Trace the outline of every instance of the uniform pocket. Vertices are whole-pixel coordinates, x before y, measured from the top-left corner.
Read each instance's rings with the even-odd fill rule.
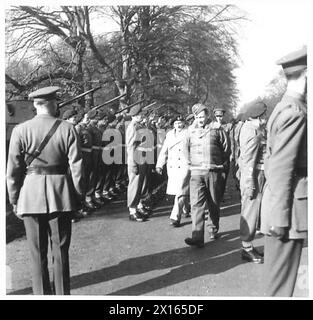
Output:
[[[308,206],[307,185],[307,177],[304,177],[299,179],[296,186],[294,193],[294,199],[292,211],[293,219],[293,224],[296,230],[297,231],[301,232],[302,231],[307,231],[308,229]]]

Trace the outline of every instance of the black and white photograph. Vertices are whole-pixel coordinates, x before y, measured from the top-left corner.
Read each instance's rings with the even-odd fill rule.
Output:
[[[2,116],[2,148],[4,181],[1,191],[1,202],[5,211],[3,231],[3,299],[67,299],[166,300],[255,299],[285,299],[308,300],[312,294],[309,283],[310,243],[307,230],[313,223],[308,214],[308,139],[307,84],[313,3],[307,0],[265,1],[250,0],[216,1],[200,2],[134,2],[8,1],[3,9],[3,47],[4,73],[2,90],[5,100]],[[154,314],[201,315],[202,306],[181,304],[175,306],[155,305]],[[109,316],[119,315],[145,317],[149,310],[126,308],[121,304],[107,310]]]

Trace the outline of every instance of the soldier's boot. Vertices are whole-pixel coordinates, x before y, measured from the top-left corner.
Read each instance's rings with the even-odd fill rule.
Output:
[[[107,201],[111,201],[113,198],[109,192],[107,191],[103,191],[102,194],[102,198]]]

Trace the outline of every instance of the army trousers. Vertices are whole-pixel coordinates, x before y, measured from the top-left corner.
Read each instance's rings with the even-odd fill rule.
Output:
[[[292,297],[297,279],[297,275],[304,241],[303,239],[290,239],[282,240],[266,235],[265,238],[264,265],[263,284],[265,285],[264,294],[265,296]]]
[[[146,164],[141,164],[143,165],[138,165],[138,174],[135,174],[130,166],[128,168],[128,174],[129,182],[127,190],[127,206],[130,208],[137,208],[137,207],[141,200],[146,199],[148,196],[148,188],[147,177],[148,165]]]
[[[102,160],[101,155],[102,157],[102,155],[101,151],[97,150],[92,150],[91,155],[92,160],[91,165],[89,177],[89,184],[88,188],[86,192],[86,196],[89,197],[93,196],[96,189],[97,181],[98,183],[99,173],[100,163]]]
[[[240,185],[241,193],[241,206],[240,229],[240,237],[242,241],[249,242],[253,240],[257,229],[260,224],[260,215],[261,209],[262,193],[265,182],[264,170],[257,170],[255,180],[256,180],[255,187],[255,191],[254,198],[250,199],[248,194],[247,181],[246,175],[243,172],[241,175]]]
[[[190,182],[190,200],[191,208],[192,230],[192,238],[200,241],[204,241],[205,208],[207,204],[209,210],[208,223],[208,228],[213,229],[216,233],[219,229],[220,209],[220,204],[222,192],[222,171],[205,171],[200,173],[192,172]]]
[[[36,295],[49,295],[53,294],[60,295],[70,295],[70,280],[69,257],[69,249],[71,237],[71,212],[59,212],[50,214],[32,214],[24,215],[23,217],[28,245],[30,250],[33,293]],[[48,249],[50,239],[53,269],[53,284],[51,289],[49,277],[48,264]]]

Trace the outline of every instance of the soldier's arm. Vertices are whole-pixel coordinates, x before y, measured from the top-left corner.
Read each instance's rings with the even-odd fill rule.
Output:
[[[7,185],[9,200],[12,205],[14,205],[17,203],[21,187],[22,187],[24,178],[25,170],[24,156],[22,150],[22,146],[21,141],[18,130],[18,127],[13,129],[11,136],[8,153],[7,172],[6,177],[7,181]]]
[[[70,130],[68,140],[68,160],[72,178],[75,189],[77,195],[79,200],[82,200],[84,195],[85,190],[85,186],[83,184],[83,170],[82,153],[79,138],[77,133],[73,126]]]
[[[168,138],[168,134],[167,134],[163,144],[159,155],[158,158],[156,166],[157,168],[161,168],[162,169],[165,164],[166,164],[168,155],[168,142],[167,144]]]
[[[182,154],[187,164],[190,165],[190,132],[188,128],[187,131],[183,140],[182,145]]]
[[[256,165],[259,147],[259,139],[256,130],[250,129],[247,137],[245,141],[244,142],[244,146],[245,146],[242,150],[241,157],[245,159],[245,164],[246,162],[247,167],[243,169],[246,173],[248,178],[250,178],[253,182],[254,178]]]
[[[220,140],[224,156],[224,161],[228,161],[229,158],[231,153],[231,145],[229,136],[223,128],[221,128],[220,130],[219,128]]]
[[[282,112],[279,118],[275,132],[275,143],[272,147],[270,156],[268,159],[266,176],[271,194],[271,211],[274,213],[280,212],[280,214],[273,214],[271,217],[273,226],[282,227],[289,227],[293,197],[295,168],[301,142],[306,131],[306,122],[303,115],[300,111],[296,112],[294,108],[288,108]]]

